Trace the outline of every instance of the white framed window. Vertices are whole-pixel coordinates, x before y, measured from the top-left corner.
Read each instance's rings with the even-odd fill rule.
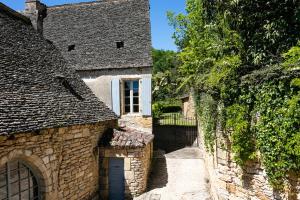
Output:
[[[140,88],[139,80],[125,80],[124,83],[124,112],[125,114],[132,113],[139,113],[140,111],[140,96],[139,92]]]

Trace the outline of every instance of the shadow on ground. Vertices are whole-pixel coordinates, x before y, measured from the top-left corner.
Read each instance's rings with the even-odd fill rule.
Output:
[[[177,159],[202,159],[203,157],[202,153],[200,152],[198,148],[183,148],[166,154],[165,155],[166,158]]]
[[[202,154],[200,148],[185,148],[169,153],[165,154],[163,150],[155,151],[152,171],[148,183],[148,190],[143,194],[134,200],[210,200],[209,187],[207,176],[207,172],[205,168],[204,161],[202,158]]]
[[[148,183],[148,191],[150,191],[158,188],[162,188],[166,186],[168,182],[168,177],[167,164],[165,155],[164,151],[160,150],[154,152],[153,159],[152,168]]]

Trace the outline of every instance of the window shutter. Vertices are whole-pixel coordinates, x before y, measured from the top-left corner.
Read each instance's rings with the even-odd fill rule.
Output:
[[[112,83],[111,91],[112,97],[112,108],[115,113],[119,116],[120,116],[120,83],[119,78],[113,78]]]
[[[151,78],[143,78],[142,81],[142,112],[144,116],[151,116],[151,111],[152,93],[151,82]]]

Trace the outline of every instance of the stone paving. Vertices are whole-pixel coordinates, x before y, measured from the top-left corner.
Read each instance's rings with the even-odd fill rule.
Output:
[[[148,192],[138,197],[134,200],[211,200],[211,197],[209,193],[209,183],[207,174],[202,156],[200,149],[196,148],[185,148],[165,155],[163,151],[159,151],[154,154],[154,164],[152,172],[150,176],[150,180],[148,186]]]

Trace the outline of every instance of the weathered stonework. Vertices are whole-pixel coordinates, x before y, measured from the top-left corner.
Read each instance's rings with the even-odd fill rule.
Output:
[[[152,134],[152,117],[147,117],[131,115],[123,115],[119,120],[119,124],[123,124],[127,126],[125,127],[128,127],[142,131],[146,132],[147,133]]]
[[[212,154],[204,149],[204,160],[209,173],[211,186],[211,192],[214,198],[214,199],[227,200],[296,200],[300,200],[300,175],[291,175],[291,178],[288,184],[290,188],[286,188],[284,192],[275,191],[268,182],[266,173],[264,168],[259,160],[250,162],[249,161],[243,169],[236,164],[233,159],[234,156],[230,149],[230,141],[224,136],[220,130],[216,133],[217,139],[214,146],[214,153]],[[203,134],[200,127],[199,132],[199,136],[202,144],[199,145],[204,146]]]
[[[105,147],[99,149],[100,153],[100,197],[105,200],[109,198],[109,181],[108,177],[109,165],[109,158],[124,158],[124,163],[125,185],[125,195],[126,199],[132,199],[137,196],[141,195],[146,189],[147,186],[148,176],[150,170],[153,148],[152,142],[143,148],[122,149],[108,148],[103,148]]]
[[[192,93],[191,91],[190,95],[187,96],[181,99],[182,101],[182,105],[183,115],[188,118],[195,118],[195,107],[194,98]]]
[[[107,128],[115,127],[116,121],[109,121],[111,122],[99,123],[92,125],[79,125],[61,128],[54,128],[33,132],[16,134],[12,136],[0,136],[0,166],[2,166],[7,162],[13,160],[21,160],[27,163],[32,168],[40,183],[42,195],[46,200],[62,199],[72,199],[76,200],[97,198],[99,189],[99,154],[97,146],[100,138]]]

